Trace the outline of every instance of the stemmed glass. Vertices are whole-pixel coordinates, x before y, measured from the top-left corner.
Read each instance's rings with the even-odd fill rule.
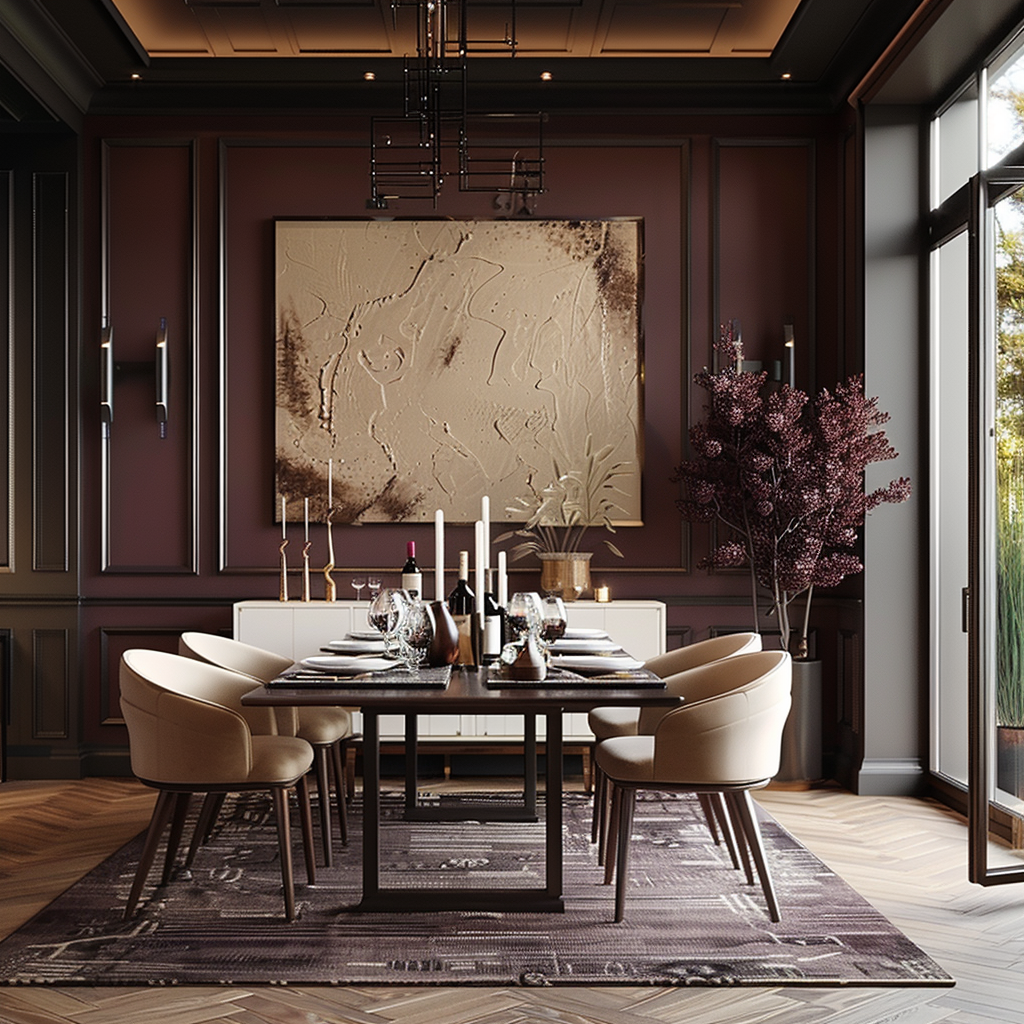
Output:
[[[566,632],[567,622],[565,606],[561,598],[554,594],[550,594],[543,599],[542,612],[541,639],[549,646],[555,641],[562,638]]]
[[[409,596],[404,590],[392,588],[384,588],[377,593],[370,605],[368,616],[369,623],[383,634],[385,643],[385,653],[390,655],[399,648],[397,634],[403,617],[409,607]]]
[[[417,672],[423,663],[434,634],[434,620],[432,612],[428,604],[419,598],[410,598],[398,629],[399,640],[402,659],[411,671]]]
[[[531,634],[535,639],[539,634],[543,617],[543,611],[539,595],[534,592],[517,592],[510,598],[507,608],[507,622],[512,641],[518,643]]]
[[[371,606],[381,590],[382,582],[380,576],[368,576],[367,581],[369,599]],[[368,621],[371,626],[374,624],[369,621],[369,612],[368,614]]]
[[[351,585],[356,593],[356,600],[358,601],[361,590],[365,587],[367,582],[366,577],[362,576],[354,576],[351,581]]]

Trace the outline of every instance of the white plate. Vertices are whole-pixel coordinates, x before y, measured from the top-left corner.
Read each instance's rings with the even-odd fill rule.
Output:
[[[332,640],[324,646],[334,653],[341,654],[383,654],[385,647],[384,640],[379,638],[379,633],[377,639],[354,639]]]
[[[380,671],[394,668],[397,663],[391,659],[370,657],[358,657],[335,655],[325,655],[306,658],[300,662],[303,667],[317,671],[338,675],[350,675]]]
[[[381,640],[381,632],[375,629],[368,629],[366,630],[356,630],[350,631],[347,635],[347,639],[367,641],[368,640]]]
[[[610,639],[580,639],[563,637],[552,644],[551,649],[553,654],[579,654],[609,652],[620,650],[619,645]]]
[[[644,662],[625,656],[621,657],[589,655],[565,656],[552,656],[552,663],[559,667],[584,674],[601,674],[620,671],[630,671],[643,668]]]
[[[597,628],[583,627],[568,627],[562,639],[571,639],[575,640],[590,639],[608,639],[609,635],[605,630]]]

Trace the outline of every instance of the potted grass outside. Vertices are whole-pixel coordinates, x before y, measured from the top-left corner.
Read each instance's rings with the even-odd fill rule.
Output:
[[[997,471],[1001,478],[998,490],[1000,495],[997,524],[996,715],[996,779],[998,788],[1018,798],[1024,797],[1024,514],[1024,469],[1019,460],[999,460]]]

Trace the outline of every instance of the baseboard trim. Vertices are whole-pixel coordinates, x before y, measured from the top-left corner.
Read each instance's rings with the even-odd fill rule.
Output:
[[[921,796],[925,790],[927,777],[919,758],[876,759],[865,758],[856,775],[857,786],[856,791],[859,795],[878,796]]]

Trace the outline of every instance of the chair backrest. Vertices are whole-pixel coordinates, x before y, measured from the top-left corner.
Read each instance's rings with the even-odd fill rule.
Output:
[[[135,649],[123,653],[120,666],[120,704],[129,734],[132,770],[138,777],[151,782],[170,784],[237,782],[246,779],[252,769],[253,756],[250,731],[239,709],[241,696],[253,689],[253,679],[198,661],[162,651]]]
[[[265,683],[276,677],[293,663],[291,659],[233,639],[215,634],[191,631],[182,634],[179,639],[179,654],[247,676],[260,683]],[[253,733],[260,735],[295,735],[298,727],[297,709],[291,707],[271,708],[240,708]]]
[[[658,780],[707,784],[739,784],[767,780],[779,772],[782,732],[791,705],[792,659],[786,651],[745,654],[692,672],[703,673],[682,705],[666,714],[655,731],[654,772]]]
[[[725,634],[687,645],[654,657],[645,661],[645,667],[663,678],[715,661],[740,654],[760,651],[762,646],[760,633],[754,632]]]

